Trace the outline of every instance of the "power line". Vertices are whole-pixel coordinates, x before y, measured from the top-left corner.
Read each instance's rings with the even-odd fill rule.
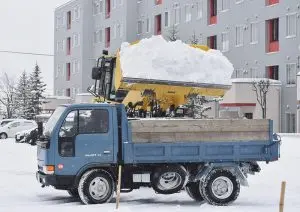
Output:
[[[55,55],[50,54],[38,53],[26,52],[22,52],[12,51],[0,50],[0,53],[4,53],[17,54],[30,55],[41,56],[45,56],[52,57]]]

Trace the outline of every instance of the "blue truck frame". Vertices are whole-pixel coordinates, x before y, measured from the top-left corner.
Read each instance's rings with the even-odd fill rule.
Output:
[[[220,183],[231,185],[231,190],[239,190],[239,184],[247,185],[247,175],[260,171],[257,161],[271,162],[279,159],[280,136],[273,133],[273,122],[269,119],[269,139],[264,141],[240,141],[230,142],[226,141],[210,142],[197,141],[193,142],[159,143],[136,143],[132,142],[131,124],[127,117],[124,105],[120,104],[102,104],[83,104],[63,105],[58,108],[50,118],[39,138],[37,144],[38,170],[36,176],[38,181],[44,186],[53,186],[57,189],[67,190],[73,196],[79,195],[82,202],[86,204],[93,203],[103,203],[110,200],[116,188],[115,184],[118,173],[118,165],[123,167],[121,187],[122,191],[127,192],[142,186],[153,187],[156,192],[166,194],[176,193],[186,188],[189,195],[196,201],[205,200],[209,203],[217,205],[226,205],[237,199],[238,191],[227,198],[223,195],[219,199],[210,187],[215,185],[208,180],[216,176]],[[78,134],[71,140],[65,142],[72,145],[72,155],[62,156],[59,150],[61,146],[59,139],[59,131],[69,113],[73,111],[101,109],[108,111],[108,132],[100,134]],[[111,186],[111,192],[104,198],[97,199],[101,192],[97,195],[92,192],[93,187],[85,188],[86,180],[92,179],[94,175],[104,179],[100,187],[106,185],[107,189]],[[171,188],[170,177],[180,178],[183,182],[176,188]],[[166,180],[158,187],[158,183],[162,178]],[[233,177],[236,181],[229,182]],[[96,182],[89,180],[90,183]]]

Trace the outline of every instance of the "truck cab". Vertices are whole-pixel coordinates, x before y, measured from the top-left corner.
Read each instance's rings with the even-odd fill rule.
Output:
[[[76,176],[88,166],[91,168],[95,164],[110,167],[116,164],[117,158],[118,127],[117,122],[116,107],[108,104],[83,104],[79,105],[63,105],[57,108],[46,124],[43,130],[43,135],[38,143],[37,152],[38,150],[38,177],[44,185],[52,185],[58,189],[69,189],[73,186]]]

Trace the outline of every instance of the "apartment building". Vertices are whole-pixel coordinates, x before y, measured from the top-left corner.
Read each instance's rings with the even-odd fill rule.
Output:
[[[300,54],[299,46],[300,42],[299,25],[300,4],[299,0],[163,0],[75,0],[56,8],[55,13],[55,79],[54,86],[56,95],[62,95],[74,97],[78,93],[85,92],[87,88],[92,82],[90,78],[92,67],[103,49],[107,49],[112,53],[116,51],[124,41],[132,42],[150,36],[160,34],[167,38],[173,28],[178,32],[178,38],[186,42],[191,42],[192,36],[196,35],[198,43],[207,45],[212,48],[218,49],[226,55],[235,67],[232,78],[259,78],[264,77],[281,81],[282,87],[281,93],[280,124],[281,132],[296,132],[296,112],[297,108],[296,85],[296,73],[299,72]]]

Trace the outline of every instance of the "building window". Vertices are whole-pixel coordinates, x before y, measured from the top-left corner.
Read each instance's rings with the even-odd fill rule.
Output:
[[[180,7],[179,3],[174,3],[174,24],[176,25],[180,23]]]
[[[69,36],[67,39],[67,55],[70,55],[71,53],[71,39]]]
[[[209,23],[208,23],[209,25],[216,24],[217,22],[217,0],[208,0],[209,2],[208,7],[209,5]]]
[[[69,81],[70,81],[71,77],[71,63],[67,63],[66,66],[66,80]]]
[[[61,69],[60,65],[58,64],[57,66],[55,78],[56,77],[57,79],[61,71],[60,69]]]
[[[160,35],[161,33],[161,20],[162,22],[161,17],[161,13],[160,15],[156,15],[155,18],[155,35]]]
[[[229,51],[229,33],[227,32],[223,32],[221,35],[222,48],[222,52],[226,52]]]
[[[67,88],[66,91],[66,96],[69,97],[71,96],[71,92],[70,88]]]
[[[67,14],[67,29],[71,29],[71,19],[72,21],[71,16],[71,11],[68,11]]]
[[[106,0],[105,3],[105,7],[106,9],[105,12],[106,10],[105,15],[106,18],[110,18],[111,8],[111,0]]]
[[[123,0],[118,0],[118,5],[121,5],[119,6],[123,5]]]
[[[76,6],[74,9],[74,15],[73,18],[74,16],[76,20],[80,19],[80,10],[79,6]]]
[[[291,113],[286,113],[286,133],[295,133],[296,129],[296,124],[295,126],[296,121],[296,117],[295,114]]]
[[[213,36],[211,36],[207,38],[207,44],[209,48],[213,49],[217,49],[217,36],[215,35]]]
[[[221,0],[221,11],[225,11],[229,10],[230,6],[230,0]]]
[[[93,3],[93,15],[96,15],[103,11],[103,1],[101,0],[94,0]],[[101,4],[102,6],[102,11],[101,8]]]
[[[279,66],[277,65],[273,66],[268,66],[267,69],[267,77],[268,79],[279,80]]]
[[[269,5],[273,5],[279,3],[279,0],[266,0],[266,5],[268,6]]]
[[[253,113],[245,113],[244,116],[245,118],[249,119],[253,119]]]
[[[73,36],[73,40],[71,41],[73,41],[72,43],[73,45],[72,44],[73,48],[79,46],[80,42],[80,34],[76,33],[74,33]]]
[[[196,5],[197,13],[197,17],[195,18],[200,19],[203,17],[203,0],[201,0],[197,2]]]
[[[94,43],[99,43],[103,41],[103,32],[101,29],[94,32]]]
[[[117,4],[116,0],[112,0],[112,9],[115,9],[116,8],[116,4]]]
[[[191,5],[187,4],[186,6],[185,4],[185,20],[186,22],[190,22],[191,20]]]
[[[297,15],[295,14],[291,14],[286,16],[286,36],[289,37],[294,37],[296,36],[297,26]]]
[[[250,37],[250,42],[251,44],[255,44],[258,43],[258,23],[251,23],[250,26],[250,34],[251,32]]]
[[[294,63],[290,63],[292,64],[287,64],[286,68],[286,72],[287,84],[290,85],[295,85],[296,83],[296,64]]]
[[[147,18],[146,21],[146,32],[149,33],[150,31],[150,18]]]
[[[137,33],[139,36],[142,32],[142,22],[140,19],[137,23]]]
[[[116,39],[117,35],[117,24],[114,24],[113,27],[113,39]]]
[[[121,39],[123,35],[123,28],[121,23],[119,23],[118,26],[118,34]]]
[[[72,72],[73,74],[78,73],[79,73],[80,67],[80,62],[78,60],[74,60],[72,64]]]
[[[242,46],[243,46],[244,38],[244,33],[243,26],[236,26],[236,45],[237,47]]]
[[[167,11],[165,11],[164,16],[165,18],[165,22],[164,20],[165,24],[164,26],[167,27],[171,26],[170,25],[170,13]]]
[[[109,27],[105,29],[105,46],[106,48],[110,47],[110,39],[111,41],[110,36],[110,27]]]
[[[268,40],[267,44],[267,52],[275,52],[279,51],[279,18],[275,18],[277,19],[268,20],[267,23],[267,30],[268,37],[267,35]]]
[[[155,4],[155,5],[159,5],[162,4],[162,0],[154,0]]]

